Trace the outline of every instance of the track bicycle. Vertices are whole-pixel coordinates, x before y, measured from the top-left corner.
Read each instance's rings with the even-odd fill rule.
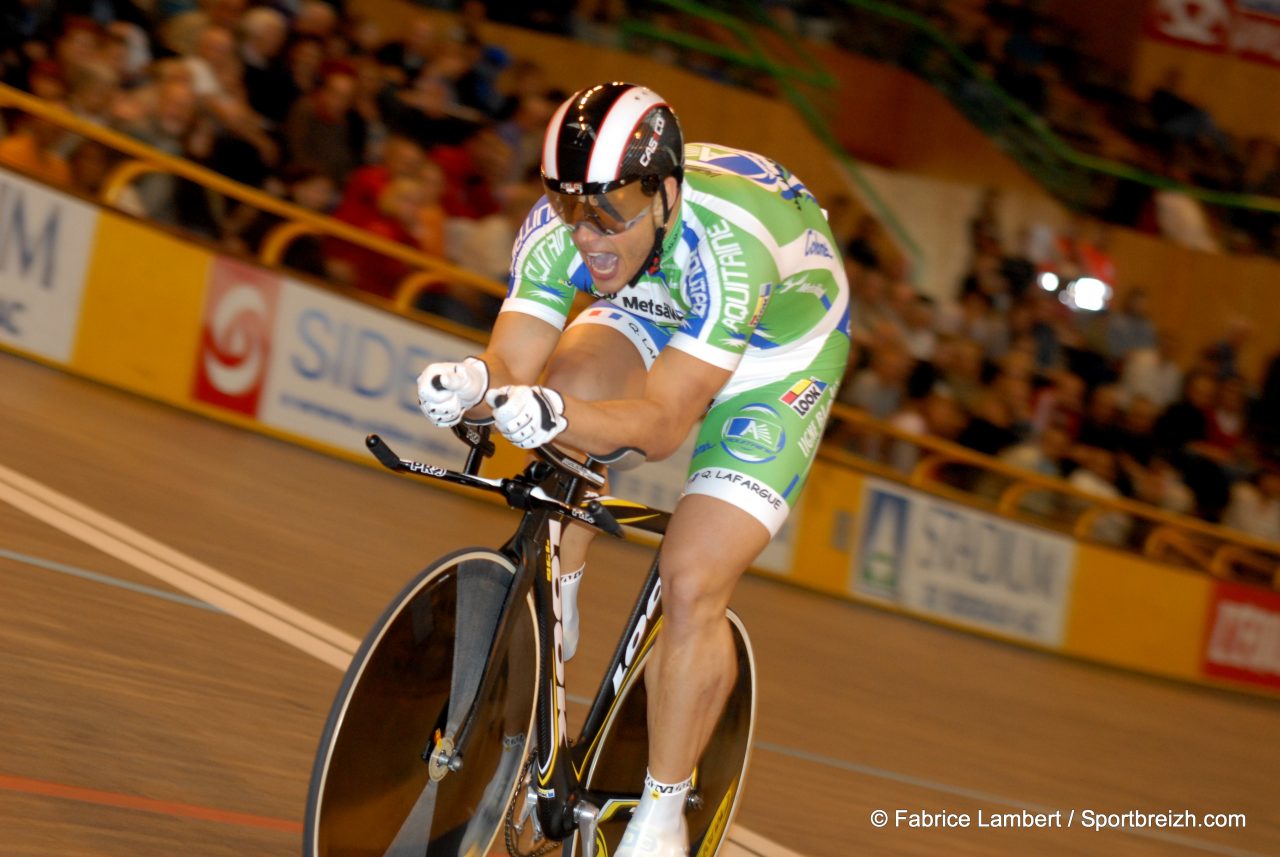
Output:
[[[559,536],[571,521],[620,537],[623,525],[661,535],[669,513],[597,493],[604,486],[606,467],[625,468],[644,459],[635,449],[580,461],[549,444],[513,479],[480,477],[481,460],[494,452],[488,426],[463,424],[453,430],[471,448],[462,472],[400,458],[374,434],[365,443],[381,464],[393,471],[497,493],[522,516],[514,534],[501,549],[471,548],[451,552],[422,571],[393,599],[354,655],[331,707],[313,766],[304,827],[304,857],[489,857],[498,839],[512,857],[536,857],[560,848],[570,857],[606,857],[614,852],[643,790],[648,754],[644,668],[663,622],[657,558],[644,580],[578,735],[568,735],[559,578]],[[740,797],[754,725],[755,675],[750,641],[739,617],[728,611],[737,657],[737,679],[696,772],[685,808],[692,857],[715,856],[724,841]]]

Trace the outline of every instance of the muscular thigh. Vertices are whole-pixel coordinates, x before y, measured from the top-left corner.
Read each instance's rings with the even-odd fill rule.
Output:
[[[838,332],[831,335],[822,349],[807,365],[785,372],[755,373],[741,370],[704,418],[690,466],[686,494],[716,497],[744,511],[776,535],[797,499],[815,455],[847,359],[848,339]]]
[[[647,374],[646,363],[634,344],[618,330],[601,324],[575,324],[566,329],[548,362],[545,384],[558,391],[577,398],[590,401],[640,397],[643,393]]]

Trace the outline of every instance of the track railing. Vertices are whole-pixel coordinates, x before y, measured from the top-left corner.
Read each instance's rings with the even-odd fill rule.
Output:
[[[464,287],[501,298],[507,293],[504,285],[407,246],[375,235],[327,216],[313,212],[241,183],[187,160],[167,154],[127,135],[86,121],[59,105],[50,103],[11,87],[0,85],[0,107],[22,111],[49,121],[78,136],[93,140],[123,155],[126,159],[116,165],[103,183],[95,201],[114,208],[126,189],[144,175],[163,174],[189,180],[211,191],[280,218],[285,222],[268,236],[258,254],[258,261],[277,267],[290,242],[303,235],[316,235],[346,241],[401,262],[413,269],[397,289],[395,304],[400,305],[402,292],[415,294],[423,290],[422,272],[431,272],[433,283]]]
[[[1063,480],[1024,470],[940,438],[912,434],[872,418],[856,409],[836,404],[831,417],[842,425],[819,452],[823,458],[1000,515],[1054,529],[1081,541],[1094,542],[1203,571],[1223,579],[1239,579],[1280,586],[1280,545],[1195,518],[1126,498],[1111,499],[1090,494]],[[917,461],[909,470],[896,469],[891,464],[893,444],[905,444],[915,449]],[[870,455],[855,450],[877,450]]]

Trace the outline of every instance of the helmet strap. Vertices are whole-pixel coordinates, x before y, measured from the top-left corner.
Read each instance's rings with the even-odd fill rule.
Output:
[[[646,273],[650,275],[656,274],[660,269],[663,245],[665,241],[667,227],[670,221],[672,210],[671,204],[665,190],[665,180],[659,184],[658,192],[661,198],[663,213],[662,223],[656,226],[653,246],[645,260],[627,284],[628,287],[633,285]]]

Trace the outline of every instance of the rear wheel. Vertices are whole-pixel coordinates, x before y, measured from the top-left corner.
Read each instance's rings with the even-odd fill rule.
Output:
[[[692,800],[685,810],[690,839],[689,857],[712,857],[720,851],[736,810],[746,772],[755,716],[755,676],[752,649],[744,627],[735,613],[728,611],[737,657],[737,679],[696,770]],[[647,696],[642,675],[652,649],[646,649],[628,684],[623,687],[613,711],[601,729],[600,738],[586,758],[586,787],[597,792],[638,795],[643,791],[648,755]],[[605,857],[616,852],[636,801],[617,801],[600,807],[596,854]],[[564,854],[579,857],[582,853],[576,832],[566,842]]]
[[[486,854],[505,818],[505,810],[529,749],[538,676],[538,640],[531,596],[513,608],[505,639],[493,657],[494,679],[475,706],[475,720],[462,768],[454,773],[440,763],[480,691],[481,676],[516,568],[504,555],[490,550],[474,549],[451,554],[424,571],[394,599],[357,651],[338,691],[323,732],[312,773],[304,831],[304,857],[452,857]],[[423,760],[435,753],[437,764]]]

